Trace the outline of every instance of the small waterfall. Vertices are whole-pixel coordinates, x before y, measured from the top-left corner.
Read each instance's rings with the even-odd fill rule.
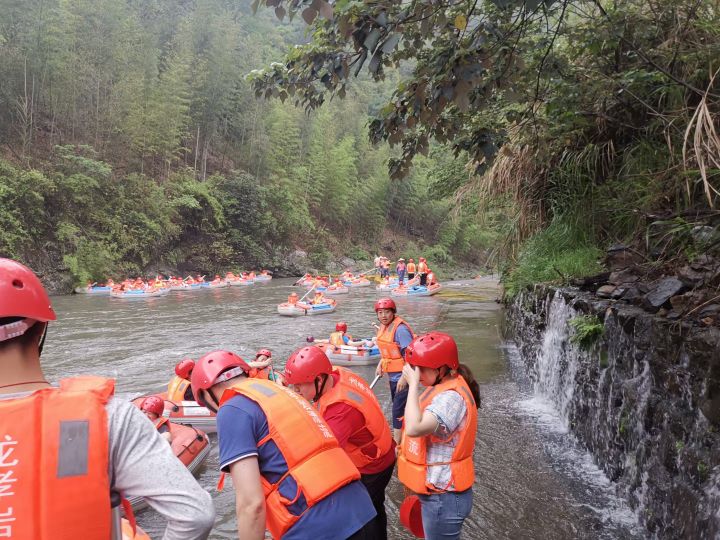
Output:
[[[543,335],[542,344],[537,353],[534,370],[531,374],[533,381],[535,393],[541,396],[553,404],[557,409],[565,425],[569,428],[569,414],[575,389],[575,378],[578,367],[577,352],[569,340],[568,320],[576,315],[575,311],[556,293],[549,303],[547,321]]]
[[[539,287],[521,294],[508,309],[508,325],[536,395],[554,408],[567,429],[592,455],[595,461],[634,510],[639,520],[655,538],[689,538],[707,540],[720,538],[720,398],[716,397],[720,387],[720,330],[687,327],[662,319],[633,306],[601,300],[575,290]],[[603,336],[587,350],[571,342],[570,320],[581,315],[597,315],[604,323]]]

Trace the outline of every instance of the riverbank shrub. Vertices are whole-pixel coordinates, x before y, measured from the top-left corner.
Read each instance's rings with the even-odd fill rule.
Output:
[[[570,279],[594,274],[601,271],[600,258],[603,252],[593,245],[587,234],[575,225],[569,224],[559,217],[547,228],[530,238],[523,246],[516,262],[505,271],[503,278],[506,296],[511,299],[523,288],[536,283],[545,282],[568,283]]]

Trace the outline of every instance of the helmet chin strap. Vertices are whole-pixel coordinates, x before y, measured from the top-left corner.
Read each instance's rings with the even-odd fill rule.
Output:
[[[322,384],[318,387],[318,378],[316,377],[314,381],[315,391],[315,395],[312,401],[317,402],[321,396],[323,392],[329,376],[328,374],[323,374],[322,377],[323,377]]]
[[[39,342],[38,349],[38,356],[41,356],[46,338],[48,329],[48,323],[44,323],[44,327],[42,335]]]

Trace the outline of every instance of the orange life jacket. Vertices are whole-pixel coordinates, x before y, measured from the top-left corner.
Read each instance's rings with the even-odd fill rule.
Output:
[[[261,475],[261,480],[266,502],[266,526],[274,538],[280,538],[303,516],[292,513],[287,509],[303,495],[309,508],[340,488],[360,478],[360,474],[346,453],[339,445],[331,430],[318,413],[305,399],[288,389],[272,382],[256,379],[245,379],[225,391],[221,399],[221,404],[237,394],[244,395],[257,403],[266,415],[269,435],[258,442],[258,448],[272,439],[288,465],[288,472],[273,484]],[[290,500],[283,497],[277,488],[289,474],[298,485],[298,494]]]
[[[259,369],[256,368],[251,370],[249,376],[256,379],[266,380],[270,380],[270,376],[272,371],[272,367],[270,364],[269,366]]]
[[[474,480],[473,452],[477,427],[477,408],[471,392],[465,380],[458,375],[425,390],[420,398],[421,413],[430,404],[434,396],[448,390],[456,391],[464,400],[467,412],[464,424],[451,437],[458,436],[458,441],[450,461],[444,462],[427,463],[427,440],[443,442],[433,435],[418,437],[409,437],[403,432],[398,458],[398,478],[403,484],[416,493],[425,494],[447,491],[451,486],[454,491],[464,491],[472,487]],[[448,485],[442,488],[426,483],[428,466],[449,464],[451,471],[451,477]]]
[[[110,478],[108,474],[109,452],[108,422],[105,405],[114,391],[114,381],[97,377],[79,377],[61,381],[60,388],[49,388],[36,391],[25,397],[0,401],[0,531],[4,537],[23,539],[45,539],[72,540],[80,538],[109,540],[111,532]]]
[[[418,272],[422,274],[423,273],[427,273],[428,269],[428,265],[424,262],[420,262],[418,265]]]
[[[416,267],[415,263],[408,263],[406,267],[408,273],[413,273],[413,275],[416,271]]]
[[[414,337],[414,333],[408,324],[402,318],[395,316],[391,324],[387,327],[383,326],[378,330],[377,339],[377,345],[380,351],[381,357],[381,368],[383,372],[389,373],[400,372],[404,365],[404,359],[397,344],[394,340],[398,326],[403,323],[408,327],[412,336]]]
[[[379,403],[373,392],[362,378],[345,368],[335,367],[334,371],[341,376],[332,389],[321,396],[317,403],[319,412],[324,417],[328,407],[333,404],[338,402],[347,404],[360,411],[365,421],[362,430],[367,429],[372,436],[372,440],[362,446],[357,446],[349,442],[343,447],[356,467],[361,468],[384,456],[392,448],[392,437],[389,427]],[[373,455],[366,452],[372,444],[376,447]]]
[[[339,331],[336,331],[330,334],[329,342],[333,345],[337,347],[341,347],[345,345],[345,343],[343,339],[344,333]]]
[[[191,383],[187,380],[179,377],[175,375],[168,384],[167,399],[171,401],[181,401],[185,400],[185,393]]]

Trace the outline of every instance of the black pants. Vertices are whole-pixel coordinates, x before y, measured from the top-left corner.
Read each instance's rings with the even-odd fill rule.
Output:
[[[421,273],[420,276],[420,285],[422,286],[426,286],[427,282],[427,273]]]
[[[415,277],[415,273],[408,273],[408,281],[413,279]]]
[[[387,540],[387,517],[385,509],[385,492],[393,473],[395,464],[395,462],[385,470],[374,474],[361,474],[361,481],[365,486],[369,494],[377,513],[376,517],[363,526],[361,529],[348,538],[348,540]]]

